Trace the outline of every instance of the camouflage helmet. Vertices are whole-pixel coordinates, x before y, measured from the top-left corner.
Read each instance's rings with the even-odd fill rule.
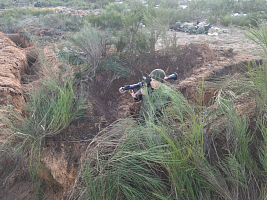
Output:
[[[152,71],[149,75],[150,77],[162,83],[164,82],[164,77],[166,76],[165,72],[161,69],[156,69]]]
[[[190,25],[188,24],[184,24],[182,27],[182,29],[184,32],[188,32],[190,30],[188,29]]]
[[[195,26],[188,26],[188,32],[193,33],[195,32],[196,28]]]
[[[183,24],[179,21],[175,23],[176,28],[177,27],[179,27]]]
[[[204,34],[205,32],[205,28],[201,26],[202,27],[199,27],[196,31],[197,34]]]

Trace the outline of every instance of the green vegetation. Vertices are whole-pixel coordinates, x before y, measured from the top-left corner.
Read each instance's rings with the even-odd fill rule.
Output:
[[[59,133],[67,127],[72,122],[83,117],[87,108],[83,98],[82,93],[77,93],[77,91],[82,91],[75,86],[71,80],[66,80],[61,83],[59,83],[52,79],[47,78],[43,82],[41,87],[36,89],[30,96],[30,100],[27,105],[28,109],[27,110],[28,114],[23,118],[19,118],[19,121],[13,121],[8,123],[13,131],[12,136],[20,137],[24,139],[24,144],[30,142],[32,150],[35,150],[35,145],[42,142],[43,138],[49,135],[54,135]],[[28,146],[24,147],[28,149]]]
[[[217,84],[217,95],[214,102],[215,108],[203,108],[201,97],[198,105],[190,105],[180,92],[172,92],[172,105],[164,113],[164,117],[159,124],[155,125],[151,122],[146,126],[141,126],[130,120],[124,120],[104,129],[94,138],[89,147],[88,157],[83,164],[81,178],[85,182],[83,192],[87,199],[138,199],[142,197],[146,199],[249,199],[259,198],[263,199],[267,198],[266,193],[267,176],[266,165],[266,97],[267,85],[265,79],[267,66],[265,62],[259,64],[255,63],[249,67],[246,76],[235,77],[230,80],[226,77]],[[235,104],[245,98],[249,104],[257,106],[254,118],[250,119],[243,114],[238,114],[238,110]],[[250,28],[248,36],[262,47],[266,51],[265,43],[266,28],[264,24],[260,30]],[[200,97],[204,94],[205,81],[199,89]]]
[[[109,10],[111,11],[104,11],[102,12],[98,15],[91,15],[87,17],[87,20],[92,24],[98,27],[100,27],[104,29],[109,28],[118,29],[122,27],[123,26],[122,21],[123,15],[120,13],[114,10]]]
[[[203,107],[192,107],[179,92],[171,92],[172,104],[165,112],[160,124],[154,126],[152,122],[145,126],[140,126],[130,119],[118,122],[100,132],[93,140],[88,148],[88,157],[83,164],[83,168],[81,172],[81,177],[85,183],[83,193],[87,199],[138,199],[142,197],[146,199],[232,199],[240,198],[245,199],[258,197],[262,199],[266,198],[266,142],[266,128],[265,118],[259,121],[259,126],[264,139],[260,139],[249,128],[250,120],[244,115],[238,115],[233,101],[238,101],[238,96],[228,95],[230,87],[221,90],[216,99],[215,103],[217,110]],[[237,92],[236,87],[230,92],[233,94]]]
[[[65,131],[68,126],[79,119],[86,117],[89,108],[84,98],[82,85],[74,82],[72,76],[64,76],[62,73],[56,74],[51,71],[51,67],[48,63],[44,63],[41,71],[45,72],[46,71],[45,67],[50,67],[50,74],[46,73],[46,76],[43,76],[42,84],[30,91],[27,98],[26,107],[24,111],[25,115],[21,116],[12,106],[5,106],[1,108],[6,115],[1,115],[1,121],[6,125],[1,132],[7,134],[7,142],[1,145],[0,152],[3,153],[7,152],[14,160],[27,158],[26,162],[28,163],[31,176],[34,182],[39,182],[38,173],[38,169],[42,168],[41,156],[45,138],[55,136]],[[43,54],[39,53],[39,61],[45,61],[41,58]],[[39,188],[35,188],[40,192]]]
[[[92,67],[92,76],[94,77],[96,73],[96,71],[99,65],[100,59],[102,55],[104,47],[103,40],[100,34],[100,32],[89,24],[86,24],[83,29],[82,29],[72,37],[70,38],[72,43],[84,52],[85,52]]]
[[[17,18],[17,19],[22,17],[26,15],[36,16],[37,17],[41,15],[45,15],[53,13],[51,9],[46,9],[30,8],[11,8],[6,10],[5,11],[2,15],[1,17],[5,17],[5,16]]]

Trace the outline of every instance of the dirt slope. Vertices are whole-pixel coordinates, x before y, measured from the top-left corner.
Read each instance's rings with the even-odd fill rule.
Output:
[[[28,62],[26,55],[25,49],[21,48],[6,35],[2,33],[0,33],[0,96],[0,105],[5,106],[10,104],[14,105],[14,108],[21,113],[24,109],[24,93],[22,89],[21,78],[21,74],[24,74],[29,69]],[[13,160],[8,157],[2,157],[0,160],[0,199],[15,199],[19,197],[20,199],[31,198],[31,184],[29,181],[28,172],[22,165],[19,169],[15,160]],[[0,143],[4,142],[6,137],[0,132]]]
[[[21,88],[21,77],[20,75],[26,71],[28,67],[28,64],[26,56],[25,51],[17,46],[15,43],[2,33],[0,33],[0,63],[1,67],[0,82],[0,100],[1,104],[5,104],[10,103],[16,106],[16,108],[20,108],[24,101],[23,96],[23,92]]]

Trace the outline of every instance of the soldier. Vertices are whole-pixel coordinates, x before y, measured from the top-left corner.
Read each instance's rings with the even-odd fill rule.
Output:
[[[191,25],[187,24],[185,24],[181,27],[183,32],[189,32],[189,26]]]
[[[175,24],[170,26],[171,31],[172,30],[179,31],[181,30],[181,27],[182,23],[180,22],[176,22]]]
[[[164,80],[167,80],[165,73],[162,69],[154,69],[150,74],[151,80],[148,87],[145,87],[140,89],[135,93],[134,94],[133,90],[131,94],[134,99],[135,102],[141,101],[140,116],[138,121],[140,124],[144,124],[147,122],[151,122],[157,124],[158,119],[162,116],[162,110],[167,106],[170,101],[169,93],[170,89],[170,88],[163,84]]]
[[[42,7],[40,1],[36,1],[38,2],[34,3],[34,7]]]
[[[176,22],[174,26],[176,31],[180,31],[181,29],[181,25],[183,24],[179,21],[177,22]]]
[[[189,26],[188,29],[187,33],[188,31],[191,35],[192,34],[196,33],[196,27],[194,26]]]

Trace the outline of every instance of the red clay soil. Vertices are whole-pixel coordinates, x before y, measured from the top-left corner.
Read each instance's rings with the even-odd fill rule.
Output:
[[[130,77],[117,79],[107,88],[107,79],[111,76],[110,72],[104,71],[98,72],[94,80],[87,85],[87,93],[88,101],[92,107],[91,118],[82,120],[71,125],[65,133],[57,137],[45,139],[45,145],[41,159],[43,164],[41,168],[38,172],[43,179],[47,189],[43,198],[50,199],[66,199],[76,179],[80,167],[82,154],[85,150],[90,139],[102,128],[119,119],[123,119],[137,113],[139,104],[133,102],[131,95],[127,92],[123,94],[119,93],[119,88],[125,85],[132,84],[139,82],[143,76],[147,76],[153,69],[159,68],[164,69],[167,75],[178,72],[178,80],[172,81],[168,81],[173,85],[191,102],[195,102],[197,97],[196,92],[196,87],[203,79],[210,79],[226,75],[232,75],[239,72],[243,72],[247,63],[255,60],[260,63],[259,57],[255,56],[248,57],[247,52],[235,49],[228,45],[220,46],[216,48],[214,43],[207,43],[208,39],[203,39],[198,43],[194,41],[195,35],[193,39],[188,36],[188,40],[180,46],[177,50],[167,53],[159,51],[152,54],[148,54],[138,57],[132,66],[124,66],[129,68]],[[13,42],[4,34],[0,33],[0,62],[1,67],[0,76],[0,100],[2,104],[12,103],[18,109],[23,108],[24,98],[24,93],[23,89],[29,81],[22,81],[21,75],[31,81],[39,79],[29,68],[28,62],[32,56],[27,56],[27,47],[20,47]],[[16,161],[11,159],[7,155],[0,160],[0,199],[10,200],[17,199],[38,199],[31,184],[31,180],[27,168]],[[45,54],[53,65],[56,71],[57,66],[56,57],[51,51],[45,49]],[[206,103],[213,97],[213,91],[206,91]],[[240,111],[249,111],[243,107],[248,105],[239,105]],[[0,144],[5,138],[0,134]],[[54,185],[54,190],[47,185]],[[35,62],[34,58],[31,58],[31,62]],[[36,76],[31,80],[30,76]]]

